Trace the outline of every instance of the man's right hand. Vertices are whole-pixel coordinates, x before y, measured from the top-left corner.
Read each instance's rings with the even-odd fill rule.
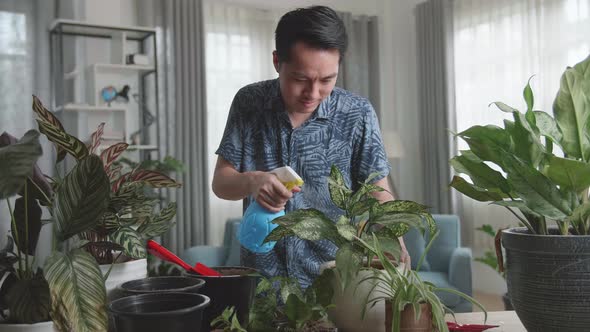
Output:
[[[284,209],[287,202],[293,195],[279,180],[276,175],[266,172],[253,172],[251,180],[251,193],[255,200],[264,208],[275,213]],[[299,192],[300,188],[298,187],[293,188],[293,192]]]

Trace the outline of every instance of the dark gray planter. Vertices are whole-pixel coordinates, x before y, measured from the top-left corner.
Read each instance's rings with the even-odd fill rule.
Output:
[[[502,243],[506,251],[506,264],[508,292],[517,315],[528,331],[586,331],[590,325],[590,236],[559,236],[556,228],[550,229],[550,235],[531,235],[526,228],[513,228],[502,232]]]

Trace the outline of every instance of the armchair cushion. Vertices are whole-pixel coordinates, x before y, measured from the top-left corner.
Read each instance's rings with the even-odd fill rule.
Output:
[[[457,288],[450,283],[448,277],[446,273],[436,272],[420,272],[419,277],[424,281],[428,281],[441,288],[448,288],[457,290]],[[436,294],[446,306],[451,307],[451,308],[457,306],[462,300],[462,298],[452,293],[446,292],[437,292]]]
[[[187,249],[180,255],[180,258],[192,266],[199,262],[208,266],[220,266],[225,265],[227,254],[227,249],[224,247],[208,246],[203,245],[199,246],[195,246]]]

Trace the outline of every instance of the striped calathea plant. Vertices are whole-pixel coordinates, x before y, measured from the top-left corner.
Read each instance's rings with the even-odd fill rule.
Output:
[[[52,319],[61,331],[107,331],[107,324],[105,279],[99,267],[99,262],[111,263],[114,251],[131,259],[146,257],[145,240],[166,232],[173,224],[176,207],[173,202],[155,214],[156,202],[148,199],[142,193],[143,187],[180,187],[179,183],[160,173],[138,169],[123,174],[113,163],[127,148],[127,144],[119,143],[97,154],[104,126],[100,125],[87,144],[66,132],[58,119],[33,95],[33,110],[36,114],[39,130],[57,147],[56,163],[62,162],[68,153],[74,158],[75,164],[65,176],[44,176],[35,164],[42,152],[37,131],[29,131],[19,141],[5,134],[0,141],[0,199],[7,201],[10,209],[12,234],[5,249],[0,252],[0,273],[7,277],[0,287],[0,304],[8,308],[8,322],[31,323]],[[34,267],[34,259],[28,255],[34,255],[36,242],[41,224],[41,205],[46,206],[53,224],[54,238],[52,252],[42,269]],[[20,195],[12,209],[8,198],[16,194]]]
[[[327,179],[331,201],[344,212],[336,220],[332,220],[322,212],[316,209],[303,209],[293,211],[272,221],[278,225],[267,237],[264,242],[277,241],[286,236],[296,236],[309,241],[328,240],[338,247],[335,257],[336,269],[340,278],[342,288],[346,288],[352,282],[363,265],[363,259],[367,262],[371,261],[373,257],[372,253],[359,239],[372,240],[372,233],[378,238],[385,253],[395,258],[399,261],[401,249],[399,238],[409,231],[410,227],[415,227],[423,233],[428,229],[433,235],[436,230],[434,219],[428,211],[427,207],[412,201],[402,200],[396,200],[382,203],[373,197],[373,193],[383,191],[383,188],[371,183],[380,173],[373,173],[363,182],[358,184],[358,188],[354,191],[348,186],[340,170],[333,164],[330,175]]]
[[[479,201],[489,202],[508,208],[532,234],[548,234],[547,221],[556,221],[560,234],[590,235],[590,203],[589,199],[590,179],[590,56],[573,67],[568,67],[562,75],[560,87],[553,104],[553,115],[534,109],[534,97],[530,84],[526,85],[523,93],[527,110],[523,113],[501,102],[492,103],[501,110],[512,115],[514,120],[504,120],[504,128],[492,125],[474,126],[458,134],[470,147],[449,161],[459,175],[455,176],[450,185],[465,195]]]

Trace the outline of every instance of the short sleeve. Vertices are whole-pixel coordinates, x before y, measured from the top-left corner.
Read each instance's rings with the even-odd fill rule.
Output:
[[[359,111],[365,112],[360,128],[358,128],[356,140],[353,147],[352,174],[353,183],[357,183],[365,181],[371,173],[379,173],[379,175],[372,180],[375,182],[387,176],[391,169],[385,151],[376,113],[371,104],[367,101],[362,110]]]
[[[242,171],[243,165],[243,145],[244,139],[243,135],[244,131],[243,125],[245,123],[242,118],[243,114],[243,103],[241,103],[241,89],[233,99],[223,135],[219,146],[215,153],[222,157],[233,165],[236,170]]]

